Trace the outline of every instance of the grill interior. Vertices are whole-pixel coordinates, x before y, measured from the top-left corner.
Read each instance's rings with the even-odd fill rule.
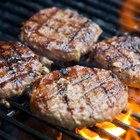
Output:
[[[128,23],[121,22],[119,19],[120,12],[120,8],[124,2],[121,0],[109,0],[111,1],[105,0],[102,1],[98,0],[42,0],[23,0],[25,1],[14,0],[10,1],[6,0],[2,0],[0,6],[0,40],[10,40],[19,41],[18,36],[23,22],[25,21],[36,12],[41,9],[53,6],[57,6],[65,8],[69,8],[77,10],[80,13],[90,18],[95,22],[100,25],[103,30],[100,40],[111,37],[117,35],[124,34],[124,32],[119,29],[120,25],[125,25]],[[34,119],[36,121],[42,122],[49,128],[57,131],[58,135],[61,132],[66,135],[67,138],[71,139],[80,140],[84,140],[85,138],[79,135],[74,132],[58,126],[55,126],[34,116],[29,110],[28,101],[29,100],[28,93],[24,93],[26,94],[22,97],[14,99],[10,102],[11,106],[8,110],[1,106],[0,113],[0,121],[1,119],[0,128],[0,139],[5,140],[19,140],[12,132],[14,130],[20,130],[26,133],[31,135],[31,136],[41,140],[52,140],[53,138],[48,135],[43,134],[25,123],[28,120]],[[121,140],[124,138],[117,137],[96,126],[88,128],[101,136],[112,140],[114,139]],[[116,119],[112,123],[126,130],[131,129],[135,131],[140,135],[140,129],[134,127],[126,124]],[[140,115],[132,112],[131,115],[138,121],[140,121]],[[124,110],[123,113],[127,113],[127,110]],[[127,6],[131,8],[130,4]],[[135,19],[138,20],[140,19]]]

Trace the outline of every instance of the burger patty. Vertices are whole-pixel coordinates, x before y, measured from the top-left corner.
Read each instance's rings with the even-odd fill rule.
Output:
[[[50,122],[53,124],[62,126],[71,129],[92,126],[98,122],[106,121],[110,121],[124,109],[127,103],[128,94],[125,88],[121,83],[119,79],[109,71],[102,69],[93,68],[89,68],[77,65],[77,66],[70,67],[65,69],[61,69],[60,71],[52,71],[51,73],[47,74],[41,79],[35,83],[32,91],[30,105],[31,111],[41,118]]]
[[[40,76],[41,68],[42,64],[38,61],[38,57],[26,46],[18,42],[10,42],[0,41],[0,98],[7,98],[14,95],[21,95],[25,88],[33,82]]]
[[[93,50],[93,51],[90,56],[90,60],[88,61],[92,62],[94,60],[103,68],[112,70],[120,79],[124,84],[129,86],[131,87],[140,88],[140,38],[135,36],[136,37],[128,36],[120,36],[122,37],[117,37],[108,39],[94,45]]]
[[[35,51],[41,55],[42,55],[57,63],[62,62],[79,61],[81,56],[87,53],[91,50],[91,47],[93,44],[98,38],[102,31],[98,25],[94,23],[89,19],[80,15],[75,11],[74,11],[67,9],[65,10],[54,7],[52,8],[45,9],[40,11],[34,15],[26,22],[22,28],[21,35],[21,40],[27,44]]]

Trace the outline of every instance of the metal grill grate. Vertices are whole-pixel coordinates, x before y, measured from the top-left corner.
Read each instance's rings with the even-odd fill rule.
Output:
[[[19,40],[18,37],[23,22],[25,21],[36,12],[41,9],[46,8],[52,6],[56,6],[74,9],[78,11],[82,14],[90,18],[100,25],[104,32],[103,33],[100,39],[106,38],[123,33],[119,28],[119,24],[128,24],[122,22],[118,20],[120,12],[120,8],[123,2],[122,0],[109,0],[111,1],[106,0],[102,1],[98,0],[46,0],[26,0],[22,1],[16,0],[9,1],[5,0],[0,3],[0,40]],[[29,109],[27,101],[28,97],[20,97],[23,99],[19,99],[20,102],[14,100],[10,102],[12,107],[8,111],[4,109],[0,109],[0,118],[1,122],[0,127],[0,139],[13,140],[17,140],[17,138],[11,135],[10,131],[7,130],[7,126],[13,128],[13,126],[23,131],[32,135],[32,136],[42,140],[53,140],[49,136],[45,135],[27,125],[23,122],[18,119],[18,116],[26,117],[30,119],[34,118],[44,123],[49,127],[54,129],[60,132],[64,133],[70,137],[77,140],[84,140],[85,138],[73,132],[61,127],[53,125],[38,118],[31,113]],[[89,129],[97,133],[102,137],[106,137],[112,140],[112,139],[121,140],[122,138],[117,137],[98,127],[94,126],[95,127],[89,128]],[[140,130],[131,126],[127,125],[116,119],[112,122],[117,126],[124,128],[125,130],[130,129],[135,130],[140,135]],[[135,113],[130,113],[136,120],[140,121],[140,115]],[[126,109],[123,113],[127,113]],[[127,6],[131,8],[130,4]],[[140,19],[136,19],[138,22]]]

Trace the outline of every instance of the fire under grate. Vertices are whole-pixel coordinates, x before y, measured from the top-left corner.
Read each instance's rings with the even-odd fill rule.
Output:
[[[41,9],[53,6],[58,6],[58,7],[75,9],[80,13],[90,18],[95,22],[100,25],[103,30],[103,34],[101,35],[100,40],[114,36],[124,34],[124,32],[119,29],[120,25],[129,26],[128,24],[119,20],[120,12],[121,12],[120,8],[123,4],[123,0],[109,0],[111,1],[106,0],[102,1],[98,0],[44,0],[23,0],[25,1],[14,0],[10,1],[6,0],[2,0],[0,6],[0,40],[10,40],[19,41],[18,37],[22,23],[35,13]],[[34,138],[41,140],[53,140],[53,138],[46,134],[46,135],[31,127],[24,122],[34,119],[46,125],[48,128],[56,130],[60,134],[65,134],[71,140],[73,139],[78,140],[85,140],[86,138],[77,134],[73,131],[57,126],[53,125],[48,122],[41,120],[35,116],[30,112],[28,102],[29,98],[27,94],[18,99],[14,99],[10,102],[11,106],[8,110],[2,107],[0,110],[0,140],[19,140],[11,131],[15,129],[21,130],[30,135]],[[103,129],[97,126],[92,127],[88,129],[97,133],[101,137],[106,138],[112,140],[123,140],[123,137],[119,137],[115,136]],[[126,130],[134,130],[140,136],[140,129],[130,125],[126,124],[116,118],[112,123],[119,127],[120,127]],[[135,121],[140,122],[140,114],[135,113],[131,111],[131,115]],[[130,96],[129,99],[137,103],[135,104],[140,104],[140,102]],[[124,110],[121,114],[126,114],[130,111]],[[127,7],[131,9],[131,4]],[[139,21],[140,19],[135,18],[136,21]],[[59,140],[61,139],[58,137],[56,138]],[[126,15],[129,17],[130,15]],[[133,27],[128,27],[131,28]],[[25,119],[22,118],[27,118]]]

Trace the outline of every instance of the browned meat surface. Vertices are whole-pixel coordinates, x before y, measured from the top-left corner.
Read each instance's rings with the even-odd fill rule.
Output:
[[[45,9],[40,11],[34,15],[26,22],[22,28],[21,35],[21,40],[30,46],[33,50],[46,57],[56,62],[62,62],[79,61],[81,55],[83,55],[87,53],[91,50],[91,47],[93,44],[98,38],[102,31],[98,25],[94,23],[90,20],[80,15],[75,11],[74,11],[67,9],[65,10],[54,7],[52,8]]]
[[[105,121],[110,121],[124,109],[127,103],[128,95],[125,88],[121,83],[117,77],[113,75],[111,71],[109,71],[102,69],[90,68],[79,66],[73,66],[75,67],[70,67],[66,69],[63,69],[59,71],[54,71],[50,73],[45,75],[41,80],[36,82],[33,89],[31,99],[30,105],[31,111],[41,118],[50,122],[56,125],[59,125],[71,129],[83,127],[93,126],[95,123]]]
[[[7,98],[14,95],[21,95],[25,88],[37,79],[40,75],[41,68],[41,64],[38,60],[38,57],[26,46],[25,46],[18,42],[10,42],[0,41],[0,98]]]
[[[132,87],[139,88],[140,88],[140,38],[138,37],[127,36],[123,36],[121,37],[117,37],[105,40],[101,42],[94,45],[94,49],[90,56],[90,62],[91,62],[95,59],[96,62],[103,68],[112,70],[120,79],[124,84]]]

